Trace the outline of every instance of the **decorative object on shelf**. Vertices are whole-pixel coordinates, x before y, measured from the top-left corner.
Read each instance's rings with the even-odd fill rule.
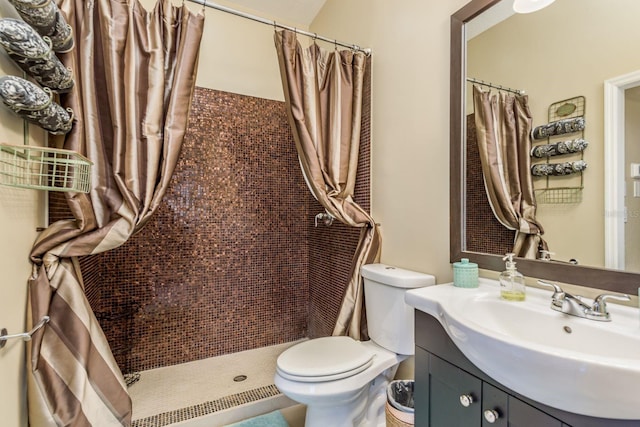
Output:
[[[72,30],[56,4],[53,0],[9,0],[25,22],[32,26],[41,36],[48,37],[51,41],[53,51],[62,53],[70,51],[74,45]]]
[[[72,192],[89,192],[91,188],[91,169],[92,163],[85,157],[73,151],[43,147],[37,147],[26,145],[13,145],[0,143],[0,185],[22,188],[41,190]]]
[[[71,109],[65,109],[58,104],[52,101],[52,96],[51,91],[47,88],[43,89],[33,83],[21,78],[14,76],[4,76],[0,78],[0,97],[5,106],[22,118],[43,128],[53,134],[65,134],[71,130],[73,122],[73,113]]]
[[[588,146],[588,142],[581,138],[577,138],[569,141],[561,141],[554,144],[550,144],[540,145],[532,148],[531,152],[531,156],[537,158],[541,158],[566,154],[581,152]]]
[[[587,167],[587,163],[581,159],[577,161],[559,163],[546,163],[533,165],[531,168],[532,175],[537,176],[559,176],[568,175],[583,171]]]
[[[50,42],[44,39],[28,24],[20,20],[6,18],[0,20],[0,44],[6,51],[10,58],[41,85],[47,87],[56,92],[68,92],[74,85],[71,69],[65,68],[51,49]]]
[[[581,131],[585,129],[585,121],[584,117],[577,117],[551,122],[545,125],[542,125],[535,128],[532,133],[534,139],[543,139],[554,136]]]
[[[573,101],[575,100],[568,100],[556,107],[555,112],[555,114],[559,117],[565,117],[570,115],[574,113],[578,109],[578,105],[574,102]]]

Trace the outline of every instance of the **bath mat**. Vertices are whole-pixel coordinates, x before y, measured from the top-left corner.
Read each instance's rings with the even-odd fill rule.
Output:
[[[279,410],[256,417],[237,423],[232,424],[226,427],[289,427],[289,425],[284,418]]]

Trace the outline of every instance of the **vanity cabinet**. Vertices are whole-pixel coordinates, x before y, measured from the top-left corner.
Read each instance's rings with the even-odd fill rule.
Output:
[[[428,403],[416,410],[416,425],[435,427],[487,427],[491,426],[502,427],[563,427],[560,421],[512,396],[500,389],[418,347],[416,351],[416,367],[417,389],[416,394],[426,392]],[[421,371],[418,377],[418,365]],[[428,386],[422,387],[423,383]]]
[[[415,427],[617,427],[640,427],[640,421],[612,420],[584,416],[555,409],[529,399],[505,387],[482,372],[465,357],[450,339],[438,321],[430,315],[416,310],[415,397]],[[553,378],[548,386],[553,388]]]
[[[448,363],[436,357],[431,358],[427,353],[420,356],[421,360],[427,357],[429,369],[429,403],[430,413],[429,420],[431,426],[480,426],[480,407],[477,402],[481,399],[482,389],[482,382],[476,378]]]

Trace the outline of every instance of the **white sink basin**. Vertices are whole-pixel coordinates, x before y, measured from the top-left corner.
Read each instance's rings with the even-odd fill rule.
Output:
[[[571,412],[595,417],[621,419],[640,419],[640,317],[639,309],[608,303],[608,310],[611,314],[612,322],[601,322],[567,315],[550,309],[551,291],[528,287],[526,300],[522,302],[510,302],[499,299],[499,283],[493,280],[480,279],[480,287],[475,289],[457,288],[450,284],[409,290],[404,298],[408,304],[438,319],[455,344],[469,360],[489,376],[518,393],[549,406]]]

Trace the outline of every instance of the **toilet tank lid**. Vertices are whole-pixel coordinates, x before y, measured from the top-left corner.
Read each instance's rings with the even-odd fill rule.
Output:
[[[403,288],[414,288],[434,285],[436,281],[435,276],[428,274],[407,270],[400,268],[379,263],[363,265],[361,269],[361,273],[364,278],[391,286]]]

